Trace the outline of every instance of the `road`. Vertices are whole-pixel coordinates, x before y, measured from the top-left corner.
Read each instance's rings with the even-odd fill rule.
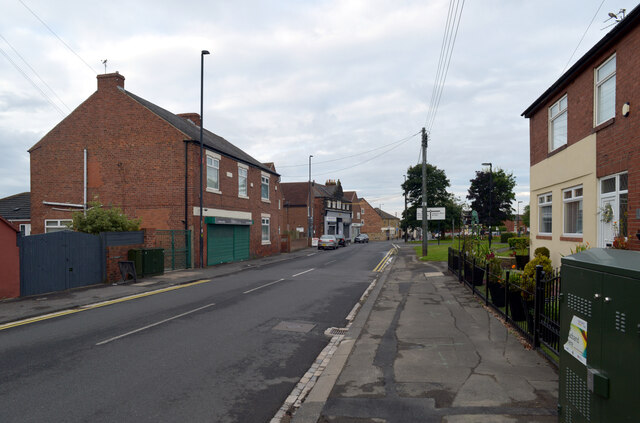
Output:
[[[305,257],[206,281],[188,287],[0,331],[0,422],[77,422],[131,422],[187,421],[194,422],[268,422],[329,340],[323,333],[329,327],[343,327],[347,315],[376,275],[373,270],[391,247],[389,242],[351,245],[334,251],[312,251]]]

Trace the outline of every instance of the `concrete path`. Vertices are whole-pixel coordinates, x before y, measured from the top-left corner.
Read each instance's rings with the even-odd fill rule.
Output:
[[[293,423],[387,423],[428,422],[454,423],[469,422],[556,422],[558,379],[556,370],[536,352],[525,349],[516,336],[481,305],[465,286],[446,273],[446,263],[424,263],[417,260],[412,248],[401,244],[398,256],[388,273],[382,278],[337,350],[332,362],[293,418]]]

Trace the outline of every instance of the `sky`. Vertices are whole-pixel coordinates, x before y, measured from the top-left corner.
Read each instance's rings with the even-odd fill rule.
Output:
[[[520,210],[529,203],[529,125],[521,113],[613,27],[608,12],[631,11],[637,3],[624,0],[511,0],[455,1],[461,15],[438,108],[432,102],[450,4],[449,0],[280,0],[188,1],[0,0],[0,198],[30,190],[29,149],[97,89],[96,75],[106,71],[124,74],[127,90],[176,114],[200,111],[200,51],[209,50],[204,66],[204,126],[263,162],[274,162],[283,182],[308,181],[310,154],[312,179],[321,183],[339,179],[345,191],[355,191],[372,205],[400,217],[404,204],[401,186],[408,168],[421,162],[421,127],[429,127],[428,162],[445,171],[451,183],[450,192],[464,201],[474,175],[486,161],[514,175]]]

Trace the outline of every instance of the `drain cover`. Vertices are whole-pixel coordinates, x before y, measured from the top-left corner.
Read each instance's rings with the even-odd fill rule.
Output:
[[[348,332],[348,328],[339,328],[331,327],[325,331],[325,335],[329,336],[344,335]]]
[[[302,333],[306,333],[312,330],[316,325],[311,323],[304,322],[286,321],[282,321],[272,329],[274,330],[295,332]]]

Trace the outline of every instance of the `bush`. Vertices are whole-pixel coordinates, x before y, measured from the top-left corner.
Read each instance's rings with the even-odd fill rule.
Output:
[[[517,236],[517,234],[512,232],[504,232],[500,234],[500,242],[503,243],[508,243],[508,241],[509,239]]]
[[[548,248],[544,247],[537,247],[534,252],[534,256],[541,255],[546,256],[544,257],[550,258],[550,252]]]
[[[141,219],[129,219],[120,209],[116,207],[108,209],[102,208],[102,204],[97,201],[89,203],[90,208],[87,210],[86,215],[82,212],[75,212],[73,215],[72,229],[79,232],[83,232],[93,234],[98,234],[101,232],[107,232],[138,231],[141,223]]]
[[[509,247],[512,249],[516,250],[517,254],[523,251],[524,250],[526,251],[529,246],[530,242],[529,238],[527,237],[512,237],[508,239]]]

